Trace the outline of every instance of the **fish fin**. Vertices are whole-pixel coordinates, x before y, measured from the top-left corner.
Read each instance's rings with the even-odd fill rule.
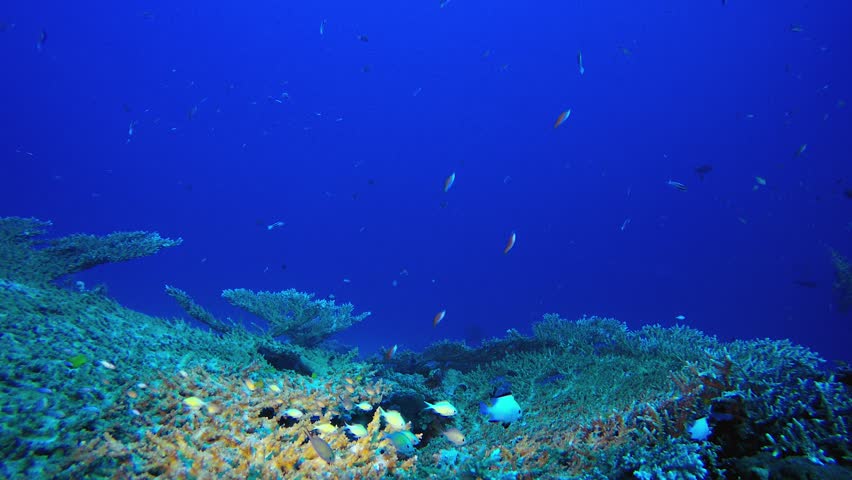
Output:
[[[508,422],[503,422],[502,425],[504,428],[508,428],[510,425],[510,423]]]

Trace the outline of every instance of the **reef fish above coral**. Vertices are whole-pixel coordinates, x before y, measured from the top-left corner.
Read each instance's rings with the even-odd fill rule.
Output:
[[[255,310],[308,309],[313,314],[279,321],[297,341],[284,341],[218,320],[175,287],[167,289],[193,317],[207,318],[211,331],[129,310],[97,291],[62,288],[55,279],[98,264],[146,255],[179,243],[147,233],[65,237],[49,244],[76,247],[37,251],[33,240],[50,225],[31,219],[0,219],[3,266],[0,270],[0,345],[5,359],[0,375],[0,455],[0,476],[7,478],[756,478],[754,471],[766,472],[762,478],[849,478],[852,461],[848,431],[851,407],[848,369],[830,370],[816,353],[783,339],[722,342],[686,326],[629,328],[614,319],[595,317],[569,321],[551,313],[535,324],[530,337],[514,331],[476,346],[442,340],[420,352],[402,350],[390,358],[378,355],[366,360],[324,348],[325,330],[358,323],[351,305],[338,305],[296,292],[244,297]],[[302,330],[299,322],[311,322],[314,330]]]

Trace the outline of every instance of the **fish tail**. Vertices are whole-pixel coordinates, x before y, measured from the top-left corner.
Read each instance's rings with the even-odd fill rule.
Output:
[[[481,414],[485,415],[489,415],[489,407],[486,403],[482,402],[480,402],[479,406],[479,410]]]

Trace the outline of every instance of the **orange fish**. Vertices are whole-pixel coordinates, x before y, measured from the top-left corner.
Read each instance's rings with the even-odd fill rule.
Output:
[[[448,192],[448,191],[452,186],[455,180],[455,172],[454,172],[444,180],[444,192]]]
[[[396,352],[398,347],[399,346],[395,344],[395,345],[387,350],[386,349],[385,356],[386,360],[391,360],[393,356]]]
[[[560,114],[553,126],[554,129],[558,127],[568,119],[571,114],[571,109],[568,109]]]
[[[442,320],[445,316],[446,314],[446,310],[442,310],[435,315],[433,319],[433,327],[436,327]]]
[[[503,253],[506,254],[513,248],[516,242],[516,232],[513,231],[510,236],[504,249]]]

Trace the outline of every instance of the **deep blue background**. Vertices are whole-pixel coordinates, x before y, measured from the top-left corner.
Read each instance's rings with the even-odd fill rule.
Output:
[[[833,358],[850,359],[850,316],[838,314],[832,302],[829,246],[852,256],[852,202],[842,192],[852,186],[852,119],[841,101],[851,99],[852,9],[837,2],[672,1],[638,2],[452,0],[444,9],[437,1],[280,1],[228,2],[15,2],[1,11],[0,214],[53,219],[58,234],[144,229],[185,238],[183,246],[131,264],[103,266],[81,277],[88,285],[107,281],[111,295],[133,308],[160,316],[183,315],[162,289],[166,283],[185,289],[217,314],[250,319],[218,297],[224,288],[296,289],[351,302],[374,315],[342,337],[368,354],[393,344],[415,349],[442,337],[476,339],[516,328],[524,331],[544,313],[615,316],[633,328],[650,323],[673,324],[680,313],[687,323],[723,338],[788,337]],[[551,128],[558,114],[569,107],[574,113],[559,129]],[[692,169],[710,163],[714,170],[701,182]],[[513,229],[519,242],[507,256],[501,252]],[[580,77],[575,56],[581,48],[587,73]],[[444,194],[443,180],[455,170],[456,184]],[[435,330],[432,316],[446,307],[447,317]],[[687,193],[665,185],[670,178],[687,184]],[[766,178],[768,185],[753,191],[756,175]],[[816,281],[817,288],[798,287],[794,280]],[[41,50],[36,46],[42,28],[48,36]],[[287,226],[270,231],[264,226],[280,220]]]

